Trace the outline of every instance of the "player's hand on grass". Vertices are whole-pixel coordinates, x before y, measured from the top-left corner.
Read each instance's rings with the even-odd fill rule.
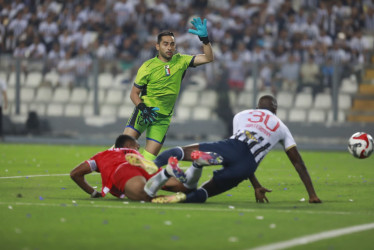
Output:
[[[96,191],[95,189],[94,191],[91,195],[91,198],[101,198],[102,196],[102,194],[101,193]]]
[[[188,32],[198,36],[201,41],[205,44],[208,44],[209,42],[207,27],[207,19],[201,20],[199,16],[198,18],[193,18],[193,21],[192,19],[191,24],[196,28],[194,29],[189,29]]]
[[[269,202],[266,196],[267,191],[268,192],[272,192],[272,190],[270,190],[264,187],[258,187],[260,188],[255,188],[255,194],[256,202],[259,203],[264,203],[264,201]]]
[[[139,103],[137,106],[137,108],[141,111],[141,115],[145,124],[150,124],[154,122],[158,116],[157,110],[158,112],[159,108],[157,107],[148,107],[143,103]]]

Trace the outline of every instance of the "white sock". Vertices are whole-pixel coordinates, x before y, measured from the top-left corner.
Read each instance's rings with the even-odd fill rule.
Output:
[[[197,168],[192,165],[192,166],[189,167],[185,173],[186,175],[187,182],[183,184],[186,188],[191,189],[193,189],[197,188],[198,184],[198,182],[202,174],[202,168]]]
[[[160,172],[151,178],[147,181],[144,187],[144,191],[151,197],[154,197],[159,189],[164,185],[169,178],[165,175],[164,171],[166,171],[165,168],[164,170]]]

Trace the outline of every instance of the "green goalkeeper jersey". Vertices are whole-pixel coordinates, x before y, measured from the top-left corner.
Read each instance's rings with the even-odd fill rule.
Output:
[[[157,56],[143,63],[139,69],[136,77],[134,85],[142,90],[141,95],[142,101],[149,107],[157,107],[161,110],[158,111],[159,114],[168,115],[172,114],[175,102],[179,94],[182,80],[188,67],[193,65],[194,56],[190,55],[184,55],[177,53],[172,58],[170,61],[166,62],[161,61]]]

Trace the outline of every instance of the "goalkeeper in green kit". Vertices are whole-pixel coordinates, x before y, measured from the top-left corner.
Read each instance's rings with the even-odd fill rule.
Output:
[[[170,124],[175,103],[179,94],[182,80],[188,67],[193,67],[212,62],[214,58],[212,48],[209,39],[206,25],[208,20],[203,21],[199,18],[194,18],[191,22],[195,29],[189,29],[190,33],[197,35],[202,42],[203,50],[203,54],[193,55],[184,55],[177,53],[175,54],[176,48],[175,39],[172,32],[166,31],[158,34],[156,48],[158,52],[157,56],[143,63],[139,69],[133,86],[131,91],[130,98],[135,105],[135,109],[127,123],[124,134],[138,138],[146,130],[146,145],[143,154],[146,159],[150,160],[154,160],[162,147],[168,129]]]

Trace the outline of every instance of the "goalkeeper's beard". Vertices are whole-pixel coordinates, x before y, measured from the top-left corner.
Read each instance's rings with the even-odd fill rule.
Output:
[[[172,51],[169,56],[167,53],[164,53],[160,51],[159,54],[160,56],[168,61],[170,61],[172,58],[174,54]]]

